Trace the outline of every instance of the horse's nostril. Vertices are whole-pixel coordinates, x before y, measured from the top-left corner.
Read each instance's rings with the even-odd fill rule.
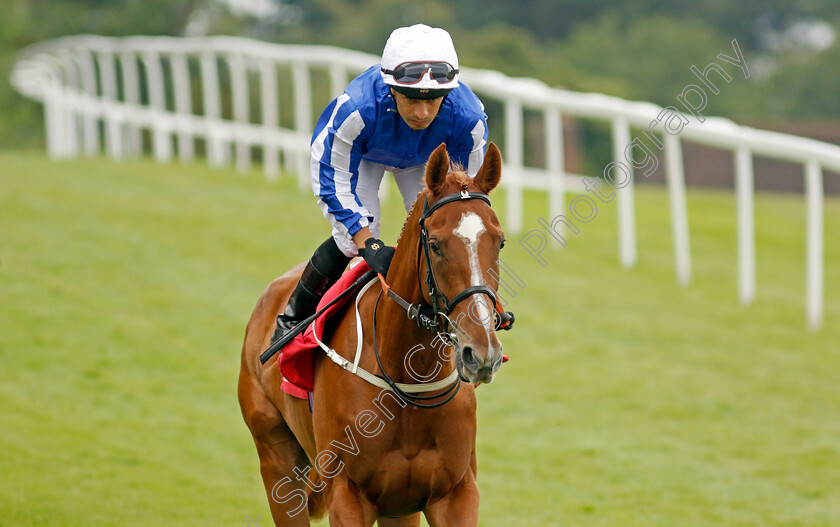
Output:
[[[476,369],[478,366],[478,362],[475,357],[473,350],[474,349],[468,346],[463,348],[463,361],[465,366],[471,369]]]

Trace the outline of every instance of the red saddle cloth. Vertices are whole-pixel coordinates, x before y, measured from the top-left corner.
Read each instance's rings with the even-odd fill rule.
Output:
[[[323,339],[324,326],[329,318],[349,301],[355,299],[355,295],[348,295],[331,307],[309,325],[305,331],[299,334],[291,341],[282,348],[278,358],[278,363],[283,379],[281,387],[285,392],[293,396],[305,399],[308,397],[307,393],[314,390],[313,352],[320,352],[319,347],[315,339],[313,332]],[[319,303],[317,310],[321,309],[341,293],[366,272],[370,269],[366,262],[360,259],[354,263],[326,293]]]

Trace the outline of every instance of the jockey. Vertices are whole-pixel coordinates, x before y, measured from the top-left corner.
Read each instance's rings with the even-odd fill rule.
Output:
[[[418,24],[394,30],[386,43],[380,64],[371,67],[351,82],[343,93],[326,107],[316,124],[311,143],[310,171],[312,188],[322,212],[332,225],[332,236],[319,246],[307,264],[284,312],[278,316],[272,343],[316,311],[318,300],[341,275],[352,256],[361,255],[373,270],[385,276],[395,249],[380,241],[380,206],[378,191],[385,171],[392,172],[408,212],[424,185],[424,166],[434,148],[445,142],[450,158],[474,176],[482,164],[488,135],[483,104],[465,84],[459,82],[459,63],[450,35],[446,30]]]

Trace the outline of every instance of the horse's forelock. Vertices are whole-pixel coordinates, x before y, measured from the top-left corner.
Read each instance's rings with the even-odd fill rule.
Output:
[[[446,176],[444,182],[439,188],[438,192],[430,196],[432,199],[441,197],[450,194],[460,192],[469,188],[473,181],[464,168],[459,163],[453,163],[450,170]]]
[[[452,170],[447,177],[448,182],[449,180],[457,186],[459,191],[462,190],[466,190],[472,182],[472,178],[470,178],[467,172],[459,165],[455,164]]]

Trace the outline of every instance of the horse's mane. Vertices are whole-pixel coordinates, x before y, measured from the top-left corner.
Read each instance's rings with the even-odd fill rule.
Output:
[[[419,209],[421,208],[423,202],[422,198],[428,195],[428,191],[425,187],[418,195],[413,204],[399,234],[397,241],[397,247],[401,244],[410,223],[414,224],[417,221],[412,221],[412,219],[418,217],[420,213]]]
[[[420,214],[423,202],[422,198],[427,197],[431,200],[439,197],[443,192],[436,194],[432,193],[428,188],[424,187],[415,200],[404,223],[396,244],[400,245],[407,231],[409,224],[416,225]],[[439,188],[442,190],[455,186],[459,190],[466,190],[472,182],[472,179],[461,165],[457,163],[452,163],[450,170],[446,176],[444,183]]]

